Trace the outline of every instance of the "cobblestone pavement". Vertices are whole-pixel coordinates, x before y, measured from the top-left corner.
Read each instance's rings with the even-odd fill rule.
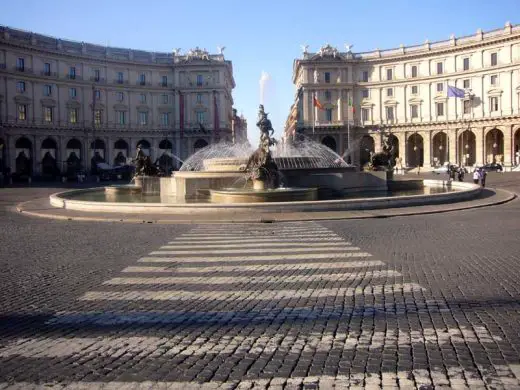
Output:
[[[382,219],[298,223],[166,226],[50,221],[3,212],[0,217],[0,389],[62,388],[73,389],[196,389],[201,388],[250,389],[408,388],[499,389],[520,388],[520,263],[518,235],[520,200],[498,206],[443,214]],[[497,184],[516,190],[518,181],[496,176]],[[9,206],[15,193],[0,189],[0,200]]]

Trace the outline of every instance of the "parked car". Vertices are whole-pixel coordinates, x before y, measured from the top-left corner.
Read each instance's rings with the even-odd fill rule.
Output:
[[[438,167],[432,170],[432,173],[439,174],[447,174],[448,172],[448,167],[447,162],[446,164],[440,167]],[[459,166],[455,164],[451,164],[450,166],[455,168],[456,170],[459,169]],[[467,173],[469,172],[467,168],[468,167],[463,167],[464,172]]]
[[[501,164],[495,163],[490,163],[483,166],[482,167],[483,170],[487,172],[501,172],[503,171],[503,167]]]

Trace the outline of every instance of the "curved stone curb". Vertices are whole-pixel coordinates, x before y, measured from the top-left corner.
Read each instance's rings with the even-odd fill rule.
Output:
[[[80,215],[74,215],[78,212],[51,207],[48,198],[44,198],[23,202],[16,206],[16,211],[29,216],[59,220],[95,222],[111,222],[163,224],[181,224],[214,223],[218,224],[227,223],[266,223],[277,222],[335,220],[349,219],[387,218],[394,217],[441,213],[493,206],[509,202],[516,198],[516,194],[502,189],[486,189],[490,191],[494,191],[494,195],[487,199],[477,199],[470,201],[447,204],[406,207],[388,209],[349,211],[328,211],[310,213],[306,212],[260,214],[252,216],[245,213],[240,213],[231,217],[215,214],[206,216],[197,215],[201,218],[181,218],[186,216],[178,215],[179,219],[157,217],[157,214],[150,218],[139,218],[135,215],[124,214],[117,216],[110,216],[110,214],[103,216],[95,216],[88,212],[84,212]],[[215,218],[208,218],[210,216]]]

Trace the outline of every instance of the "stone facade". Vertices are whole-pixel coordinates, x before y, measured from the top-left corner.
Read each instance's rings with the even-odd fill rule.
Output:
[[[297,89],[295,100],[286,123],[284,139],[291,140],[298,134],[303,134],[329,146],[340,154],[349,155],[349,141],[352,161],[356,164],[365,165],[372,150],[378,151],[381,145],[381,133],[388,133],[396,144],[403,165],[409,167],[431,167],[448,161],[462,165],[480,165],[490,162],[502,162],[507,168],[519,164],[520,130],[520,27],[506,23],[504,28],[488,32],[479,31],[474,35],[437,42],[428,42],[415,46],[361,53],[353,53],[349,44],[344,52],[325,44],[317,53],[310,53],[304,46],[302,58],[295,60],[293,70],[293,82]],[[448,86],[458,88],[459,97],[448,97]]]
[[[167,53],[149,52],[68,41],[0,26],[0,170],[10,167],[12,173],[35,175],[63,171],[72,165],[90,170],[93,159],[110,165],[122,164],[133,155],[138,143],[148,149],[153,161],[161,157],[165,166],[171,169],[180,166],[177,157],[182,161],[199,148],[221,140],[232,141],[232,90],[235,86],[232,63],[225,58],[221,48],[218,54],[210,54],[204,49],[194,48],[183,54],[180,49]]]

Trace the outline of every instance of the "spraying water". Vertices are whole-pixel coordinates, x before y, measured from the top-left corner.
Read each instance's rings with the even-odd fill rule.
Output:
[[[266,86],[268,82],[271,78],[268,72],[262,71],[261,76],[259,81],[260,87],[260,104],[265,104],[265,98]]]

